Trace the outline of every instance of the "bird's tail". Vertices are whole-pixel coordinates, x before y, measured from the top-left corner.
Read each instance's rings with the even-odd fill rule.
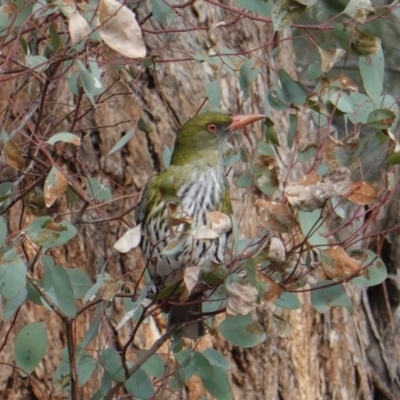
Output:
[[[202,304],[200,295],[195,295],[187,300],[188,303],[178,304],[171,305],[169,312],[168,327],[169,328],[177,324],[183,324],[181,330],[182,336],[188,338],[193,339],[197,339],[205,334],[205,327],[203,321],[199,320],[202,315]]]

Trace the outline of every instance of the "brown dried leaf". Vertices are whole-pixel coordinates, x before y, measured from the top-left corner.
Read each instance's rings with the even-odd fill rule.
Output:
[[[321,208],[326,200],[325,198],[315,197],[314,193],[312,192],[312,188],[317,187],[322,181],[322,177],[315,173],[311,173],[303,177],[300,181],[296,182],[289,182],[284,190],[284,192],[290,204],[294,207],[302,211],[312,211],[316,209]]]
[[[12,140],[9,140],[5,142],[4,147],[4,155],[5,161],[9,166],[18,170],[22,172],[25,170],[25,162],[23,157],[18,147]]]
[[[347,194],[344,195],[344,197],[353,202],[357,204],[363,205],[367,205],[372,203],[377,200],[377,196],[378,192],[373,186],[365,182],[353,182]]]
[[[256,209],[259,216],[258,223],[262,226],[273,231],[280,233],[288,233],[292,230],[294,223],[294,218],[292,212],[287,204],[278,203],[261,199],[258,199],[255,203]]]
[[[274,237],[272,238],[271,239],[270,244],[268,250],[268,259],[272,261],[281,263],[285,261],[286,257],[286,253],[284,244],[283,243],[279,238]]]
[[[272,316],[274,322],[277,328],[278,332],[278,336],[282,338],[288,338],[290,335],[291,329],[289,324],[286,320],[274,313]]]
[[[198,283],[201,270],[201,267],[197,266],[192,266],[194,267],[186,267],[184,270],[183,280],[184,284],[184,292],[179,298],[181,302],[185,302],[189,297],[193,289],[196,285]]]
[[[320,54],[321,60],[321,68],[322,72],[329,72],[337,62],[339,62],[346,53],[347,52],[343,49],[338,48],[333,50],[324,50],[320,48],[318,48]]]
[[[193,223],[193,219],[190,215],[183,211],[180,205],[172,202],[168,202],[167,205],[169,216],[168,222],[169,226],[178,226],[183,224],[187,224],[190,225]]]
[[[240,279],[241,280],[234,280],[230,282],[226,282],[227,302],[227,313],[234,315],[245,315],[255,309],[257,303],[258,297],[258,291],[254,287],[244,280]]]
[[[269,289],[267,293],[265,293],[264,297],[265,301],[269,302],[273,302],[277,299],[279,298],[283,291],[283,289],[271,278],[267,275],[263,274],[258,274],[258,279],[263,281],[268,285]]]
[[[190,233],[195,239],[200,240],[215,239],[219,237],[218,233],[213,230],[205,225],[200,225],[202,226],[197,226],[196,228],[192,229]]]
[[[66,190],[68,186],[68,181],[66,177],[61,173],[57,167],[53,166],[50,171],[46,178],[44,185],[44,190],[43,190],[46,207],[51,207],[54,203]]]
[[[361,267],[361,263],[348,255],[343,248],[339,246],[336,246],[329,249],[322,251],[321,258],[322,263],[322,267],[325,273],[330,279],[335,280],[341,280],[346,278],[360,271]]]
[[[90,25],[82,15],[76,10],[70,15],[68,23],[68,27],[71,39],[72,44],[77,44],[90,35],[91,31]]]
[[[98,9],[96,14],[101,24],[99,28],[99,34],[106,44],[111,48],[124,56],[132,58],[144,58],[146,55],[146,48],[143,39],[141,30],[134,13],[127,7],[115,0],[100,0]]]
[[[343,88],[349,91],[356,92],[358,92],[358,87],[349,77],[342,75],[335,79],[340,83]]]
[[[221,212],[215,211],[208,211],[210,212],[206,212],[206,216],[207,226],[219,235],[221,235],[228,232],[232,230],[232,225],[231,218],[227,215]]]

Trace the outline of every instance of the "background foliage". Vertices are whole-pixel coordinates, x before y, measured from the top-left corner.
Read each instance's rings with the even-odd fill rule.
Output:
[[[162,0],[131,1],[123,5],[114,0],[82,2],[2,1],[0,5],[1,114],[0,255],[0,291],[2,303],[2,350],[6,377],[27,377],[34,395],[101,399],[124,393],[136,398],[169,397],[183,389],[196,381],[201,393],[220,399],[232,399],[235,386],[228,352],[169,337],[159,305],[147,299],[142,277],[143,265],[112,249],[119,237],[118,251],[128,252],[138,240],[131,216],[141,189],[149,177],[148,157],[156,171],[168,166],[174,135],[166,120],[175,122],[175,129],[190,116],[207,109],[265,113],[264,127],[253,128],[227,152],[224,161],[237,207],[228,264],[215,271],[205,265],[202,284],[196,288],[208,294],[203,308],[212,316],[207,321],[213,340],[229,342],[232,353],[264,343],[271,326],[256,311],[267,307],[277,337],[290,342],[295,335],[286,310],[293,315],[310,305],[319,313],[333,312],[332,307],[343,307],[347,316],[360,316],[361,303],[372,315],[379,309],[365,307],[366,294],[377,293],[385,310],[371,334],[380,343],[382,355],[373,359],[385,372],[379,376],[361,374],[358,398],[381,395],[394,399],[399,394],[397,325],[398,268],[388,249],[397,245],[398,227],[397,212],[398,192],[397,166],[399,162],[397,61],[400,8],[398,2],[283,0],[277,2],[257,0],[171,2]],[[58,368],[44,386],[34,382],[49,379],[38,372],[44,359],[55,358]],[[158,93],[166,114],[153,112],[150,99]],[[189,85],[194,96],[178,97],[180,86]],[[256,37],[252,27],[268,32],[267,39]],[[56,334],[62,338],[57,349],[51,346]],[[252,220],[243,208],[248,207],[258,214]],[[191,115],[176,114],[190,104]],[[294,52],[288,53],[283,45],[290,40]],[[187,278],[182,286],[185,291],[193,290]],[[298,70],[289,61],[296,54]],[[382,343],[393,349],[391,354],[385,353]],[[94,242],[95,252],[84,249]],[[366,288],[380,285],[375,293]],[[131,114],[123,112],[127,102]],[[290,59],[284,66],[281,57]]]

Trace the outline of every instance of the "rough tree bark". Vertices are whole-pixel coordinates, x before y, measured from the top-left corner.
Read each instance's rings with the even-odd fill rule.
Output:
[[[209,335],[200,341],[199,348],[215,347],[231,360],[230,378],[234,389],[235,399],[297,399],[301,400],[324,399],[394,399],[400,397],[398,382],[399,312],[395,313],[399,301],[396,285],[392,284],[357,292],[351,284],[345,286],[355,305],[354,316],[340,307],[324,314],[317,314],[311,306],[308,292],[300,296],[303,307],[296,311],[281,311],[281,315],[292,328],[289,338],[280,338],[272,318],[272,308],[260,305],[256,316],[267,332],[267,342],[250,349],[235,348],[218,336]],[[103,65],[103,83],[110,89],[99,105],[77,122],[75,127],[83,134],[82,144],[78,149],[80,169],[71,173],[88,177],[95,176],[111,186],[115,198],[121,195],[121,200],[99,210],[88,210],[83,221],[119,215],[137,202],[138,195],[151,175],[162,167],[162,153],[165,145],[171,146],[178,126],[198,111],[204,99],[204,87],[214,78],[201,62],[181,60],[185,55],[203,51],[209,38],[206,31],[156,33],[164,29],[151,18],[143,25],[145,41],[152,54],[167,61],[158,63],[158,70],[142,68],[140,63],[133,63],[132,73],[112,70],[110,62]],[[182,18],[193,26],[209,26],[223,20],[227,26],[209,33],[215,43],[224,45],[244,54],[259,47],[251,56],[257,59],[262,72],[252,87],[250,99],[242,104],[237,78],[226,73],[221,76],[222,92],[221,107],[227,111],[264,112],[264,93],[269,84],[276,81],[276,71],[281,67],[296,79],[293,44],[285,34],[273,35],[272,26],[245,18],[235,21],[238,15],[199,0],[180,10]],[[68,398],[66,394],[52,390],[51,377],[60,360],[58,356],[65,343],[62,325],[44,309],[30,303],[22,309],[1,353],[0,380],[0,398],[5,399]],[[122,256],[111,247],[133,221],[130,215],[101,224],[80,224],[78,236],[55,256],[65,264],[85,269],[93,277],[96,273],[96,265],[100,257],[108,260],[107,271],[112,275],[135,283],[143,267],[138,250]],[[23,379],[6,363],[12,363],[12,349],[13,337],[25,323],[39,320],[47,321],[50,347],[45,359],[36,370],[33,379]],[[74,110],[76,103],[65,82],[46,94],[46,114],[36,133],[43,136],[52,122]],[[241,217],[240,229],[248,237],[255,232],[256,220],[253,202],[262,194],[255,192],[243,203],[240,194],[235,188],[232,192],[236,215]],[[152,127],[148,135],[138,130],[123,151],[106,156],[113,146],[141,117]],[[156,323],[145,325],[134,342],[137,349],[148,348],[164,327]],[[19,93],[13,100],[22,114],[42,92],[44,87],[34,80],[32,89]],[[16,205],[8,216],[10,231],[17,232],[35,216]],[[396,275],[399,245],[397,232],[393,232],[385,250],[391,274]],[[200,383],[193,379],[181,395],[164,393],[165,398],[180,398],[197,399],[203,394]],[[289,149],[280,148],[281,174],[291,173],[291,180],[302,173],[301,166],[291,167],[284,162],[290,158]],[[305,142],[314,140],[318,136],[305,113],[298,130]],[[116,332],[106,323],[103,327],[104,341],[113,340],[113,334],[122,343],[127,339],[131,326]],[[274,111],[273,118],[278,131],[287,132],[288,114]],[[1,110],[11,110],[6,116],[7,129],[15,127],[19,119],[13,108],[2,102]],[[76,336],[81,339],[87,329],[90,316],[88,312],[76,326]],[[51,214],[71,211],[65,199],[61,200],[47,212]],[[398,213],[398,207],[394,205],[378,223],[385,226],[390,217]],[[89,399],[94,389],[88,384],[81,388],[81,399]],[[69,130],[73,113],[58,126],[57,131]],[[35,113],[25,131],[28,136],[38,117]],[[281,52],[272,59],[267,58],[276,45]],[[139,21],[150,10],[142,6],[139,10]],[[104,61],[112,61],[111,51],[103,55]],[[242,143],[251,149],[252,140],[247,137]],[[239,169],[231,173],[232,181],[240,173]],[[113,307],[117,313],[120,306],[116,301]],[[260,132],[253,128],[252,135],[259,136]],[[7,322],[1,332],[7,332]],[[19,217],[24,210],[22,222]],[[11,93],[11,85],[6,89]]]

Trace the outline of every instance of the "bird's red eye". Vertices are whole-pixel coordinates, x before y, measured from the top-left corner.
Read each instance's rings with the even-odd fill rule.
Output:
[[[208,132],[213,133],[215,133],[217,130],[217,126],[218,125],[214,124],[211,123],[207,125],[207,128]]]

